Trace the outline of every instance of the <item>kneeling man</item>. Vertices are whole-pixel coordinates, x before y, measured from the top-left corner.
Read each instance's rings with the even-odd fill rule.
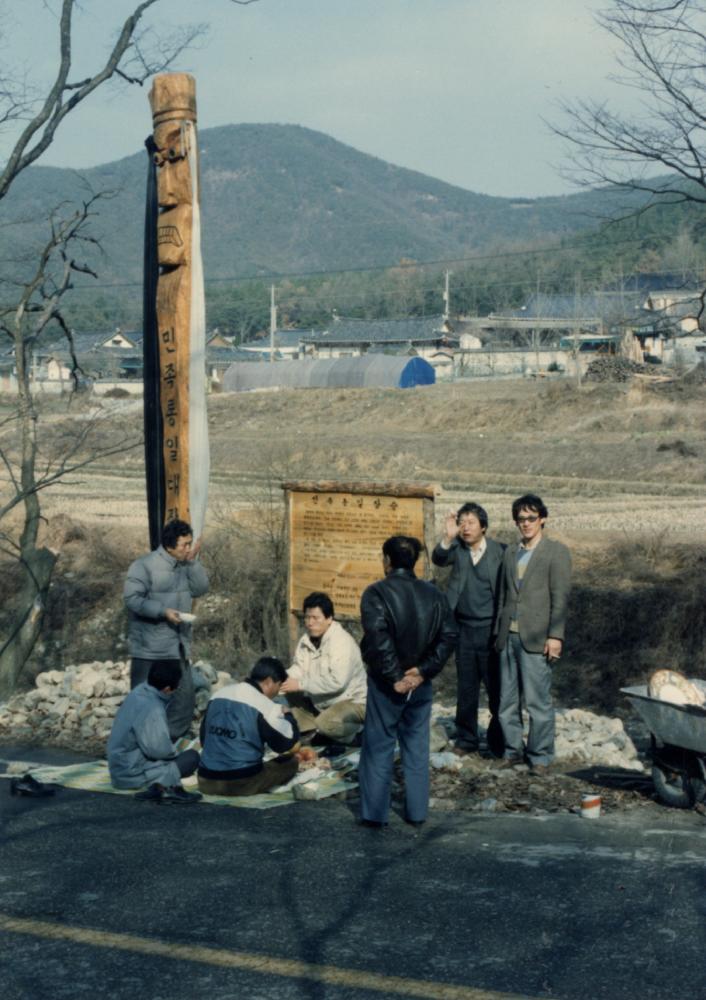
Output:
[[[136,798],[173,804],[188,804],[200,800],[200,794],[187,792],[181,785],[181,778],[194,774],[199,762],[199,754],[193,750],[177,753],[170,737],[167,716],[167,705],[181,681],[181,668],[178,662],[170,660],[156,660],[150,666],[147,680],[137,685],[127,696],[117,712],[107,746],[108,765],[113,786],[119,789],[138,788],[148,783],[148,790],[137,793]]]
[[[292,779],[298,768],[298,759],[288,753],[298,746],[299,732],[294,718],[274,701],[287,675],[284,665],[275,657],[261,657],[245,681],[227,685],[213,693],[201,724],[202,757],[198,772],[199,789],[206,794],[225,796],[241,796],[263,793]],[[262,762],[266,745],[277,753],[287,755],[267,762]]]
[[[321,591],[308,594],[303,603],[305,633],[299,641],[287,679],[280,690],[287,695],[301,733],[318,733],[338,743],[350,744],[361,731],[365,716],[367,681],[359,647],[353,638],[334,618],[334,606],[329,596]]]

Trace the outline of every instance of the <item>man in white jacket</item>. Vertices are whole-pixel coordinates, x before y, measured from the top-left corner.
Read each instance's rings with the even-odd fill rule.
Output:
[[[301,733],[318,733],[335,742],[347,744],[354,742],[364,723],[367,688],[367,678],[358,645],[350,634],[335,620],[333,603],[327,593],[315,592],[306,597],[303,603],[305,633],[299,641],[287,679],[282,686],[281,692],[286,694]]]

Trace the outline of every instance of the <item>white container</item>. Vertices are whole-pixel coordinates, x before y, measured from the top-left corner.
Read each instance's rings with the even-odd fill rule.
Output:
[[[590,819],[599,818],[601,813],[601,797],[594,793],[582,795],[581,808],[581,817]]]

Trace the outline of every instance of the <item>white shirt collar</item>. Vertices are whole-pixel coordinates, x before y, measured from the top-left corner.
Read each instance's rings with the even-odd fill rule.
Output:
[[[468,549],[471,560],[474,566],[478,563],[485,553],[487,548],[485,536],[484,535],[479,545],[475,550],[469,546]]]

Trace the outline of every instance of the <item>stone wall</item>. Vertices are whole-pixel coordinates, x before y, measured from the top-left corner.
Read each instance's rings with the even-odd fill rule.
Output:
[[[104,753],[115,714],[129,690],[129,661],[98,661],[69,667],[64,671],[48,671],[37,675],[35,688],[26,693],[16,695],[0,708],[0,738],[20,743],[54,745],[92,753]],[[194,665],[198,716],[202,713],[212,690],[231,682],[233,678],[226,672],[217,672],[211,665],[200,662]]]

